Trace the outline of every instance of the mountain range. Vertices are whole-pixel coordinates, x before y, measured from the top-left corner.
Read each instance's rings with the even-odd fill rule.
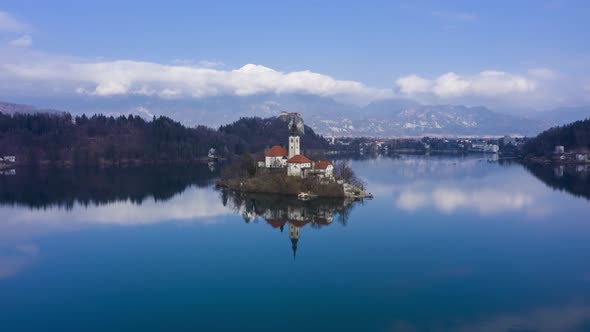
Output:
[[[279,115],[281,111],[298,112],[303,116],[305,123],[319,133],[324,135],[345,136],[370,136],[389,137],[412,136],[474,136],[497,135],[518,135],[533,136],[550,127],[563,124],[590,117],[590,106],[561,108],[542,112],[531,112],[521,116],[481,106],[474,107],[459,105],[425,105],[409,100],[396,99],[380,101],[361,106],[340,103],[330,98],[306,95],[261,95],[242,97],[233,96],[213,97],[198,99],[165,99],[139,96],[85,100],[48,101],[50,108],[38,108],[32,106],[0,102],[0,112],[6,113],[21,112],[56,112],[56,108],[75,114],[101,113],[107,115],[132,114],[150,119],[154,116],[165,115],[190,126],[201,125],[216,127],[230,123],[242,117],[258,117],[265,118]]]

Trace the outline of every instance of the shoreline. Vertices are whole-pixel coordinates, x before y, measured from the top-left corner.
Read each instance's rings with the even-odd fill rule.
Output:
[[[549,158],[541,157],[523,157],[518,159],[524,162],[527,162],[537,164],[552,165],[556,166],[567,165],[573,166],[584,165],[590,165],[590,161],[567,160],[557,160]]]
[[[212,160],[206,157],[202,158],[198,158],[191,160],[152,161],[147,161],[135,159],[136,160],[123,160],[118,162],[106,161],[102,160],[96,163],[75,163],[71,160],[65,160],[54,162],[46,160],[34,163],[15,163],[7,164],[0,163],[0,169],[20,168],[25,167],[48,168],[53,167],[70,169],[68,168],[85,167],[85,168],[92,167],[104,168],[119,167],[124,168],[128,167],[151,166],[182,165],[193,165],[195,164],[200,165],[207,164],[210,162],[223,162],[226,160],[221,158],[214,160]]]
[[[237,192],[281,195],[285,196],[296,197],[302,193],[308,194],[312,198],[339,198],[362,199],[373,198],[372,194],[366,192],[362,189],[340,180],[328,182],[318,182],[310,180],[280,175],[275,175],[268,177],[260,177],[223,179],[219,178],[215,180],[215,186]]]

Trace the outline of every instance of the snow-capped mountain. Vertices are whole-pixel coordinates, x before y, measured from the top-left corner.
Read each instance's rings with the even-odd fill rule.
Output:
[[[352,136],[411,136],[434,135],[501,135],[512,134],[533,135],[546,128],[546,124],[541,121],[513,116],[494,112],[484,107],[446,106],[432,106],[416,105],[404,107],[397,109],[393,108],[386,112],[377,112],[373,111],[370,104],[355,116],[344,117],[340,119],[321,119],[313,118],[310,125],[319,132],[325,134]]]
[[[128,114],[138,114],[147,118],[154,116],[165,115],[190,126],[201,125],[216,127],[233,122],[242,117],[265,117],[277,116],[283,111],[300,113],[306,123],[318,133],[325,135],[346,136],[380,136],[384,137],[403,136],[444,135],[472,135],[476,136],[517,134],[530,136],[535,135],[550,127],[581,119],[590,116],[590,107],[563,109],[547,112],[531,112],[527,117],[511,115],[491,110],[485,107],[470,107],[458,105],[423,105],[410,100],[385,100],[361,106],[340,103],[331,98],[306,95],[296,95],[292,94],[278,95],[270,94],[240,97],[234,96],[224,96],[195,99],[165,99],[153,97],[137,96],[116,98],[70,99],[66,101],[48,100],[37,100],[31,103],[54,109],[66,110],[74,115],[84,113],[102,113],[107,115]],[[16,110],[33,112],[41,110],[30,106],[10,104],[0,104],[0,111],[12,112]],[[263,70],[263,68],[243,68],[243,70]]]

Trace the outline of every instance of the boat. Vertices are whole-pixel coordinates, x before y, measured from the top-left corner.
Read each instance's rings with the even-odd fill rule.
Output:
[[[307,200],[311,199],[311,195],[308,193],[302,192],[297,195],[297,196],[299,200]]]

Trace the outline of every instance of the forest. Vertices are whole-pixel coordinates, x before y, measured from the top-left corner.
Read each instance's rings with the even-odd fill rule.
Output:
[[[209,148],[214,148],[219,157],[230,159],[245,152],[257,153],[275,144],[285,144],[289,133],[286,123],[277,117],[264,119],[256,118],[243,118],[229,125],[216,129],[203,126],[187,127],[167,117],[154,117],[151,121],[132,115],[115,117],[102,115],[95,115],[88,117],[84,115],[74,117],[67,113],[24,113],[6,114],[0,113],[0,155],[15,155],[20,164],[62,164],[83,165],[110,164],[114,165],[127,164],[160,164],[190,162],[206,159]],[[326,141],[306,126],[306,133],[302,138],[302,147],[310,149],[321,149],[327,146]]]
[[[537,136],[528,140],[524,147],[524,152],[528,155],[541,156],[550,155],[554,149],[556,145],[562,145],[567,152],[586,152],[590,151],[590,119],[577,121],[566,125],[551,128],[543,132]]]

